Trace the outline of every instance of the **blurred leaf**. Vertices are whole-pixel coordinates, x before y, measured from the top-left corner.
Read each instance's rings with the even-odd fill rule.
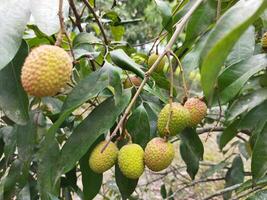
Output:
[[[244,182],[236,191],[237,195],[238,194],[249,189],[253,187],[259,186],[263,186],[267,184],[267,176],[263,176],[265,177],[258,179],[260,180],[254,180],[250,179]]]
[[[161,195],[164,200],[167,196],[167,193],[165,184],[162,184],[160,190]]]
[[[236,136],[238,132],[238,128],[237,127],[239,124],[240,120],[237,120],[235,121],[229,125],[228,124],[226,128],[220,136],[219,142],[219,146],[221,150],[226,146],[229,141],[230,141]]]
[[[0,53],[1,57],[0,62],[0,70],[3,68],[13,59],[17,52],[21,44],[22,37],[27,23],[30,17],[30,11],[29,7],[30,5],[30,1],[28,0],[21,1],[13,0],[9,0],[11,1],[4,0],[6,1],[1,1],[0,12],[0,18],[2,19],[0,23]]]
[[[126,125],[127,129],[131,136],[134,143],[136,143],[140,145],[141,145],[144,149],[150,138],[150,129],[148,115],[142,103],[141,105],[137,107],[129,118]]]
[[[138,179],[130,179],[124,176],[120,170],[119,166],[116,163],[115,168],[115,175],[116,183],[118,187],[121,194],[123,200],[125,200],[131,196],[131,195],[134,191],[137,185],[138,181]]]
[[[264,10],[267,6],[267,1],[263,0],[252,0],[248,1],[241,1],[237,3],[226,12],[220,19],[210,34],[206,44],[201,55],[201,81],[205,96],[211,102],[218,76],[222,66],[230,51],[233,47],[236,41],[247,29],[257,18]]]
[[[180,151],[182,158],[186,164],[187,166],[187,171],[190,176],[193,181],[197,173],[199,168],[199,161],[202,160],[203,160],[204,148],[202,143],[197,133],[193,129],[189,128],[187,128],[179,135],[181,139],[180,150]]]
[[[115,41],[121,41],[123,36],[125,32],[125,30],[124,26],[112,26],[110,27],[112,35]]]
[[[23,41],[19,50],[14,58],[5,68],[0,71],[0,106],[8,117],[12,120],[18,124],[25,124],[29,118],[28,111],[28,98],[22,87],[20,77],[21,72],[21,68],[28,53],[28,49],[27,42]]]
[[[242,35],[234,46],[227,58],[224,65],[229,66],[236,63],[241,61],[252,56],[254,52],[255,44],[255,28],[252,26],[251,25],[243,35]]]
[[[267,125],[266,123],[261,132],[257,137],[256,142],[254,146],[252,156],[251,167],[252,175],[253,179],[258,179],[263,177],[267,171]]]
[[[52,0],[40,1],[30,0],[31,13],[34,19],[35,24],[36,24],[41,31],[47,35],[51,35],[59,31],[60,27],[59,20],[58,11],[59,5],[59,1]],[[68,13],[69,7],[67,0],[63,0],[63,15],[65,19],[68,17]]]
[[[87,153],[81,158],[79,162],[82,175],[83,193],[84,197],[82,198],[85,200],[90,200],[94,198],[98,193],[100,189],[102,184],[103,174],[97,174],[90,169],[89,164],[89,158],[90,154],[96,145],[102,140],[104,140],[104,135],[101,136],[103,137],[99,137],[89,149]]]
[[[164,74],[160,74],[155,72],[151,74],[151,76],[158,86],[159,87],[169,91],[170,89],[170,83],[169,81]],[[176,97],[177,95],[177,93],[175,87],[173,89],[173,96]]]
[[[142,78],[144,78],[144,73],[141,69],[142,66],[136,63],[121,49],[117,49],[110,52],[110,55],[113,62],[119,67],[123,69],[131,71],[137,75],[138,76]]]
[[[230,163],[223,161],[221,161],[221,162],[215,165],[213,165],[210,167],[205,171],[203,173],[201,176],[201,179],[207,178],[212,176],[216,173],[220,173],[220,171],[221,171]]]
[[[103,16],[103,18],[108,19],[110,19],[112,21],[111,25],[117,25],[121,20],[118,14],[119,13],[117,13],[114,11],[110,11],[106,12]]]
[[[64,173],[72,169],[76,162],[85,154],[88,149],[98,137],[102,134],[107,132],[114,124],[116,120],[119,115],[124,109],[127,106],[130,99],[130,91],[128,91],[122,95],[119,100],[115,104],[114,98],[110,97],[98,106],[78,125],[74,130],[72,134],[62,148],[60,157],[58,161],[58,169]]]
[[[220,91],[220,100],[222,104],[226,103],[234,98],[249,79],[249,78],[263,69],[267,66],[267,55],[265,54],[258,54],[231,66],[225,69],[222,73],[218,78],[218,86]],[[251,66],[255,66],[256,67],[251,67]]]
[[[73,43],[73,47],[76,48],[81,45],[84,44],[90,44],[101,43],[101,40],[95,36],[91,31],[91,33],[87,33],[83,32],[81,33],[80,33],[74,38]]]
[[[7,160],[8,161],[10,159],[11,153],[12,155],[15,150],[16,144],[16,133],[11,126],[8,126],[1,128],[0,131],[1,138],[3,138],[4,144],[4,153]]]
[[[152,103],[148,102],[143,104],[145,105],[144,106],[146,110],[148,117],[150,128],[150,139],[151,139],[157,136],[156,132],[157,130],[157,125],[158,113],[154,111],[152,107],[153,107]]]
[[[30,189],[29,188],[29,184],[26,184],[24,187],[19,193],[17,198],[19,199],[17,200],[31,200]]]
[[[240,156],[236,156],[233,161],[232,164],[231,168],[228,170],[225,179],[225,188],[232,186],[236,184],[242,183],[244,180],[244,167],[243,162]],[[223,195],[224,199],[230,199],[232,192],[228,192]]]
[[[241,97],[234,102],[228,110],[227,113],[226,117],[228,121],[231,121],[242,113],[250,111],[250,110],[259,105],[266,100],[267,100],[267,89],[266,89],[263,88],[256,91]]]
[[[171,9],[168,4],[164,1],[160,0],[155,0],[156,3],[159,10],[161,14],[162,20],[162,24],[165,29],[169,32],[171,33],[172,31],[172,13]]]
[[[262,190],[260,191],[259,191],[252,195],[245,199],[248,200],[262,200],[267,199],[267,190]]]

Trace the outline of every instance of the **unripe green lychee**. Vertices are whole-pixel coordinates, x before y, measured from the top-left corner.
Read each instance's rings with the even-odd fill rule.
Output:
[[[117,159],[118,153],[118,149],[116,145],[112,142],[109,143],[105,150],[101,153],[101,151],[105,145],[106,145],[107,141],[102,141],[94,148],[90,155],[89,160],[89,165],[93,172],[94,171],[96,173],[102,173],[106,171],[112,167],[115,163]]]
[[[264,73],[259,79],[259,83],[261,87],[267,87],[267,73]]]
[[[190,126],[194,127],[195,126],[201,122],[203,120],[207,113],[207,105],[203,101],[198,98],[190,98],[185,102],[184,107],[188,109],[190,113]]]
[[[139,87],[142,81],[139,77],[133,76],[132,76],[128,78],[124,81],[124,87],[125,89],[128,88],[132,87],[133,85],[137,87]]]
[[[190,118],[190,114],[188,110],[185,107],[178,103],[174,102],[173,104],[172,102],[172,114],[169,123],[169,134],[172,136],[174,136],[179,133],[185,128],[189,125]],[[159,134],[160,136],[164,136],[168,134],[168,132],[166,132],[166,127],[169,116],[170,110],[170,104],[167,104],[160,112],[158,116],[158,121],[157,125]]]
[[[267,48],[267,32],[265,33],[264,33],[261,40],[262,48],[265,48],[263,49]]]
[[[130,144],[123,146],[120,150],[118,156],[118,164],[121,171],[125,177],[132,179],[138,179],[142,174],[144,170],[144,152],[141,146],[137,144]]]
[[[165,64],[167,61],[167,60],[166,56],[164,56],[159,63],[155,70],[157,72],[162,72],[164,68]],[[155,54],[151,54],[148,59],[148,68],[151,68],[152,66],[155,62],[159,56],[158,54],[154,53]]]
[[[72,70],[72,61],[70,57],[66,51],[59,47],[50,45],[42,45],[32,50],[26,59],[22,68],[21,79],[24,90],[29,94],[33,96],[39,97],[48,96],[52,96],[59,92],[61,88],[63,88],[69,80]]]
[[[174,158],[175,151],[174,150],[173,144],[170,144],[172,143],[166,141],[162,138],[157,137],[157,138],[152,139],[147,145],[145,149],[145,164],[150,170],[155,171],[155,172],[160,171],[168,167],[171,163]]]

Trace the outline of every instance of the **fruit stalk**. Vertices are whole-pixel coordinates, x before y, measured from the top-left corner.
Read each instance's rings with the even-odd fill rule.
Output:
[[[145,74],[145,76],[140,86],[135,94],[131,100],[123,115],[118,123],[116,127],[112,133],[109,140],[104,147],[101,152],[103,152],[108,145],[111,140],[116,134],[119,129],[123,124],[124,121],[129,114],[134,104],[141,92],[147,81],[148,81],[151,74],[156,68],[160,62],[162,58],[166,55],[166,53],[170,52],[172,47],[176,41],[178,39],[177,38],[183,29],[185,25],[191,16],[198,7],[203,1],[204,0],[197,0],[197,1],[175,27],[175,31],[172,36],[165,48],[164,52],[160,54],[156,61],[155,62],[152,66]]]

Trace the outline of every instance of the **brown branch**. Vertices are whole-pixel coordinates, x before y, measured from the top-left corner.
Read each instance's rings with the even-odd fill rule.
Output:
[[[88,8],[93,15],[99,27],[103,37],[105,45],[108,45],[109,43],[106,35],[102,24],[99,19],[99,18],[95,12],[93,8],[87,0],[82,0],[84,3]]]
[[[76,18],[75,23],[78,28],[80,32],[83,32],[83,29],[81,25],[81,15],[79,15],[77,9],[75,5],[74,0],[68,0],[69,2],[70,7],[72,10],[75,17]]]
[[[60,25],[60,31],[57,38],[55,45],[57,46],[61,46],[62,41],[63,37],[61,36],[65,35],[70,49],[70,51],[74,62],[75,60],[75,58],[74,53],[72,47],[71,41],[66,31],[64,22],[63,11],[63,0],[59,0],[59,9],[58,13]]]
[[[108,145],[111,140],[116,134],[119,129],[122,125],[124,121],[130,112],[135,102],[140,94],[146,83],[148,81],[151,74],[156,68],[160,62],[167,52],[171,51],[172,46],[175,44],[177,38],[183,29],[190,17],[193,13],[198,7],[202,2],[204,0],[197,0],[197,1],[191,8],[177,25],[175,31],[172,36],[165,48],[164,52],[159,55],[155,62],[151,67],[145,74],[145,76],[140,86],[135,94],[131,100],[122,117],[118,123],[116,127],[112,133],[110,138],[111,138],[106,144],[101,151],[102,153]]]
[[[218,2],[217,3],[217,7],[216,20],[218,21],[220,17],[221,13],[221,6],[222,2],[221,1],[223,0],[217,0]]]

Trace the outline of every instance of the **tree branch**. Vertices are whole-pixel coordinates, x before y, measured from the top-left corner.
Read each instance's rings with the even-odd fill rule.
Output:
[[[76,19],[75,22],[75,24],[78,28],[80,32],[83,32],[83,29],[81,25],[81,21],[79,20],[81,20],[81,16],[79,15],[74,2],[73,0],[68,0],[69,2],[69,4],[71,8]]]
[[[99,27],[103,37],[105,45],[108,45],[109,43],[106,35],[102,24],[99,19],[99,18],[95,12],[93,8],[87,0],[82,0],[84,3],[88,8],[93,15]]]
[[[175,32],[173,34],[171,38],[165,48],[164,52],[159,55],[155,62],[151,67],[145,74],[145,76],[140,86],[135,94],[132,99],[125,111],[122,117],[118,123],[116,127],[112,133],[110,137],[111,139],[109,140],[101,151],[102,153],[111,140],[116,134],[119,129],[123,124],[124,121],[130,112],[135,102],[140,94],[146,83],[148,81],[151,74],[156,68],[166,53],[170,51],[172,47],[175,43],[177,39],[177,38],[183,29],[185,25],[193,13],[198,7],[202,2],[204,0],[197,0],[197,1],[186,14],[176,26]],[[85,1],[87,0],[83,0]]]

